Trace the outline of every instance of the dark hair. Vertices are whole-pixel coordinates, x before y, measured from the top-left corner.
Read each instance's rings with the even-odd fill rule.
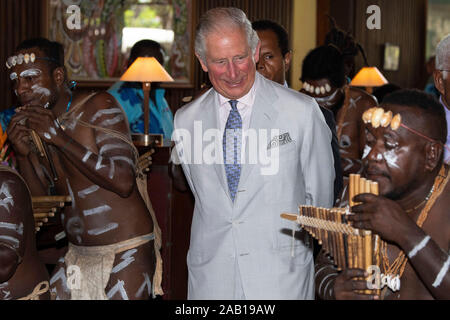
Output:
[[[422,118],[425,117],[424,121],[427,123],[427,133],[430,137],[438,140],[445,144],[447,137],[447,128],[446,115],[442,105],[431,95],[416,89],[408,89],[406,90],[398,90],[386,96],[383,101],[383,104],[387,104],[411,107],[420,109],[422,112]]]
[[[290,51],[289,44],[289,39],[288,34],[285,28],[279,24],[273,21],[269,20],[259,20],[252,23],[252,25],[253,29],[257,31],[260,30],[270,30],[274,32],[277,37],[278,41],[278,45],[280,49],[283,56]]]
[[[382,103],[385,96],[389,95],[389,94],[402,89],[401,87],[397,85],[392,83],[389,83],[382,86],[374,88],[372,95],[376,97],[378,102],[378,103]]]
[[[49,40],[45,38],[40,37],[38,38],[34,38],[25,40],[19,44],[16,48],[16,52],[22,50],[30,49],[33,48],[37,48],[45,54],[45,60],[48,62],[51,73],[55,69],[59,67],[64,67],[64,49],[62,45],[58,42]]]
[[[135,43],[131,49],[130,54],[129,61],[130,65],[135,60],[141,55],[143,51],[147,52],[157,59],[162,65],[164,64],[164,60],[163,53],[164,51],[161,45],[157,42],[153,40],[145,39],[146,40],[141,40]]]
[[[366,55],[362,47],[359,43],[355,41],[351,33],[341,30],[337,25],[335,19],[330,16],[328,16],[331,25],[331,29],[326,35],[324,45],[335,45],[341,52],[343,56],[344,61],[349,62],[350,60],[352,64],[352,68],[354,68],[354,60],[360,51],[364,60],[364,64],[368,66]],[[351,77],[354,75],[350,74],[346,75]]]
[[[317,80],[327,78],[333,86],[338,88],[343,86],[345,83],[345,78],[344,63],[342,55],[336,47],[329,45],[327,46],[320,46],[310,51],[304,59],[302,65],[302,75],[300,79],[303,82],[308,79],[313,80]]]

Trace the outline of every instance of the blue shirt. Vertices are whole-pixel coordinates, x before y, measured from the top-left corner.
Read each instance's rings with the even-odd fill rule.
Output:
[[[119,81],[114,84],[108,91],[121,105],[127,116],[131,132],[134,133],[144,133],[144,115],[142,110],[143,96],[143,90],[127,83]],[[150,133],[156,133],[163,134],[165,139],[170,139],[173,131],[173,115],[164,97],[166,89],[158,88],[157,89],[153,89],[155,101],[151,98],[149,99],[150,117]]]

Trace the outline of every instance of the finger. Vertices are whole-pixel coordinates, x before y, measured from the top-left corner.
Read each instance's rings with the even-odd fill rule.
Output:
[[[344,283],[344,287],[346,291],[363,290],[364,290],[368,289],[367,282],[368,281],[362,280],[350,280]]]
[[[348,215],[347,214],[347,218],[349,221],[358,222],[365,221],[369,221],[373,216],[373,214],[371,213],[356,213]]]
[[[362,203],[371,202],[375,202],[378,197],[378,196],[375,195],[370,193],[361,193],[363,194],[359,194],[354,197],[353,196],[353,201],[356,202],[364,202]]]
[[[366,203],[364,203],[352,206],[350,211],[353,213],[370,213],[375,212],[376,208],[376,203],[370,202]]]
[[[38,105],[26,105],[18,108],[17,107],[18,112],[22,113],[23,112],[28,112],[44,114],[53,114],[52,110],[46,109],[42,106]]]
[[[342,272],[343,277],[345,281],[348,281],[353,278],[358,277],[363,277],[367,276],[367,273],[362,269],[357,268],[353,268],[351,269],[347,269]]]
[[[378,296],[374,295],[364,294],[354,293],[353,296],[354,297],[353,300],[378,300],[379,298]]]
[[[355,228],[360,229],[371,230],[373,229],[372,225],[370,221],[360,221],[358,222],[353,222],[352,226]]]
[[[26,119],[26,116],[22,114],[15,114],[11,119],[7,129],[7,132],[12,130],[16,125],[24,119]]]

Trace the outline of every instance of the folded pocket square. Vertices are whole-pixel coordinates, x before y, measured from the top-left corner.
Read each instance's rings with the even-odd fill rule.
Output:
[[[292,142],[289,132],[273,137],[269,144],[268,143],[267,149],[269,149],[279,147],[288,143]]]

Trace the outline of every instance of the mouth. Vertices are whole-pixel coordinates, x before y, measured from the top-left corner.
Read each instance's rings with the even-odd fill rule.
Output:
[[[229,81],[225,80],[226,85],[231,88],[236,88],[241,86],[244,81],[243,77],[242,79],[241,79],[237,81]]]
[[[382,171],[378,169],[372,168],[369,167],[366,171],[366,176],[369,180],[378,181],[382,179],[390,179],[390,177],[387,173]]]

